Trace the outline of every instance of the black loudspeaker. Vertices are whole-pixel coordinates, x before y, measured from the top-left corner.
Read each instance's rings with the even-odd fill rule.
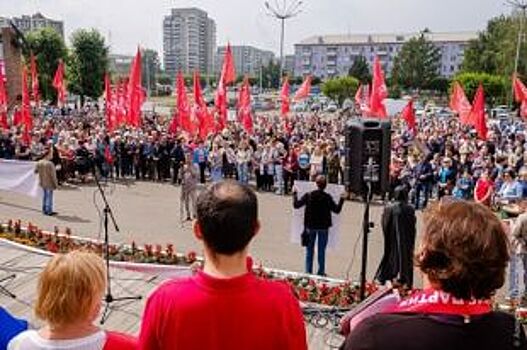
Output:
[[[365,195],[367,190],[366,181],[371,182],[371,190],[373,194],[383,194],[389,191],[389,168],[391,153],[391,122],[377,119],[357,119],[348,122],[346,125],[345,137],[346,149],[345,183],[353,193]]]

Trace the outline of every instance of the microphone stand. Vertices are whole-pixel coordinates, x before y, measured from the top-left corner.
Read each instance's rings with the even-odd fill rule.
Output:
[[[360,300],[365,300],[366,296],[366,277],[367,267],[368,245],[368,239],[370,231],[374,226],[373,222],[370,221],[370,208],[372,193],[372,185],[374,174],[374,169],[373,160],[370,158],[366,166],[366,175],[364,178],[366,185],[366,198],[364,206],[364,210],[362,226],[363,233],[362,256],[361,263],[360,284],[360,288],[359,292]]]
[[[100,322],[101,325],[105,323],[113,310],[111,306],[113,303],[134,300],[141,300],[143,296],[114,297],[111,291],[110,253],[109,252],[109,238],[108,219],[110,218],[116,232],[120,232],[111,208],[107,200],[105,192],[100,183],[95,166],[93,164],[93,172],[96,185],[104,203],[104,207],[103,211],[104,215],[104,255],[106,267],[107,288],[105,298],[105,302],[106,304]]]

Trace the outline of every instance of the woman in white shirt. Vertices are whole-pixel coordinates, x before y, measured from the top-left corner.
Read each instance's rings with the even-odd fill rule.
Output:
[[[311,181],[315,181],[315,180],[318,175],[322,175],[323,171],[323,167],[324,155],[320,147],[321,146],[316,146],[312,155],[311,154],[310,163],[310,175]]]
[[[116,349],[131,350],[136,348],[136,341],[130,337],[111,332],[107,332],[94,325],[94,321],[98,317],[106,286],[106,275],[103,260],[96,254],[78,251],[65,254],[57,254],[51,259],[39,277],[35,315],[45,322],[45,326],[38,330],[29,330],[21,333],[11,340],[8,346],[7,350],[47,350],[51,349],[74,350],[111,350]]]

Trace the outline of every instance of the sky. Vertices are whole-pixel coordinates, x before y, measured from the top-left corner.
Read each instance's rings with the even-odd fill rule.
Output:
[[[0,0],[0,16],[18,16],[22,14],[32,14],[39,11],[48,17],[64,20],[67,38],[77,28],[96,28],[107,38],[111,48],[111,53],[124,54],[133,54],[138,44],[142,47],[156,49],[162,56],[162,25],[163,17],[169,14],[171,8],[186,7],[198,7],[208,12],[209,16],[216,21],[218,46],[230,41],[234,45],[246,44],[278,52],[280,29],[279,21],[267,15],[263,0]],[[303,0],[302,13],[286,22],[285,54],[293,53],[295,43],[314,35],[335,34],[413,32],[428,28],[433,32],[456,31],[479,31],[485,28],[488,19],[503,13],[510,13],[511,9],[501,0]],[[272,3],[285,0],[268,0]]]

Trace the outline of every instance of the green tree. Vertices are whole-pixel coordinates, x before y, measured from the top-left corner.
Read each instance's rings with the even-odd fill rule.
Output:
[[[485,91],[486,103],[492,106],[498,104],[503,103],[506,99],[509,84],[507,80],[501,76],[497,75],[492,75],[487,73],[469,72],[461,73],[454,77],[452,82],[458,82],[462,85],[469,100],[470,100],[471,102],[480,83],[483,85]]]
[[[322,92],[328,97],[338,102],[339,105],[343,105],[342,104],[346,98],[351,98],[356,92],[358,88],[359,82],[355,77],[348,76],[346,77],[342,77],[330,79],[325,82],[322,86]]]
[[[142,52],[142,83],[145,88],[151,93],[156,91],[156,82],[161,70],[160,65],[160,60],[157,51],[150,49],[144,49]]]
[[[51,101],[56,99],[56,92],[52,85],[52,81],[60,60],[61,59],[66,62],[68,52],[61,36],[54,30],[50,28],[43,28],[26,34],[26,39],[28,43],[29,49],[35,56],[37,64],[39,77],[39,88],[42,99]],[[24,54],[27,62],[29,62],[30,55],[30,51],[25,51]]]
[[[349,70],[348,75],[357,78],[360,83],[364,84],[368,84],[371,80],[370,68],[368,63],[365,57],[361,55],[354,60],[353,64]]]
[[[486,30],[480,33],[477,39],[471,41],[464,53],[464,59],[462,67],[463,71],[470,72],[485,72],[505,76],[511,76],[514,70],[514,63],[515,59],[519,25],[519,16],[500,16],[489,20]],[[521,75],[527,74],[527,63],[524,58],[527,54],[527,45],[522,45],[518,69]]]
[[[275,89],[279,88],[281,83],[280,74],[280,65],[272,61],[271,60],[267,66],[262,67],[262,82],[263,88],[271,88]]]
[[[78,94],[81,98],[82,105],[86,96],[96,100],[102,95],[104,88],[104,75],[107,70],[108,64],[108,48],[105,44],[104,37],[95,29],[88,30],[80,29],[73,33],[71,37],[72,49],[70,63],[70,79],[69,88],[71,92]]]
[[[395,78],[393,83],[399,85],[404,88],[425,89],[429,87],[432,81],[438,77],[439,73],[441,54],[440,50],[421,33],[418,37],[412,38],[403,45],[400,51],[394,60],[393,74]]]

